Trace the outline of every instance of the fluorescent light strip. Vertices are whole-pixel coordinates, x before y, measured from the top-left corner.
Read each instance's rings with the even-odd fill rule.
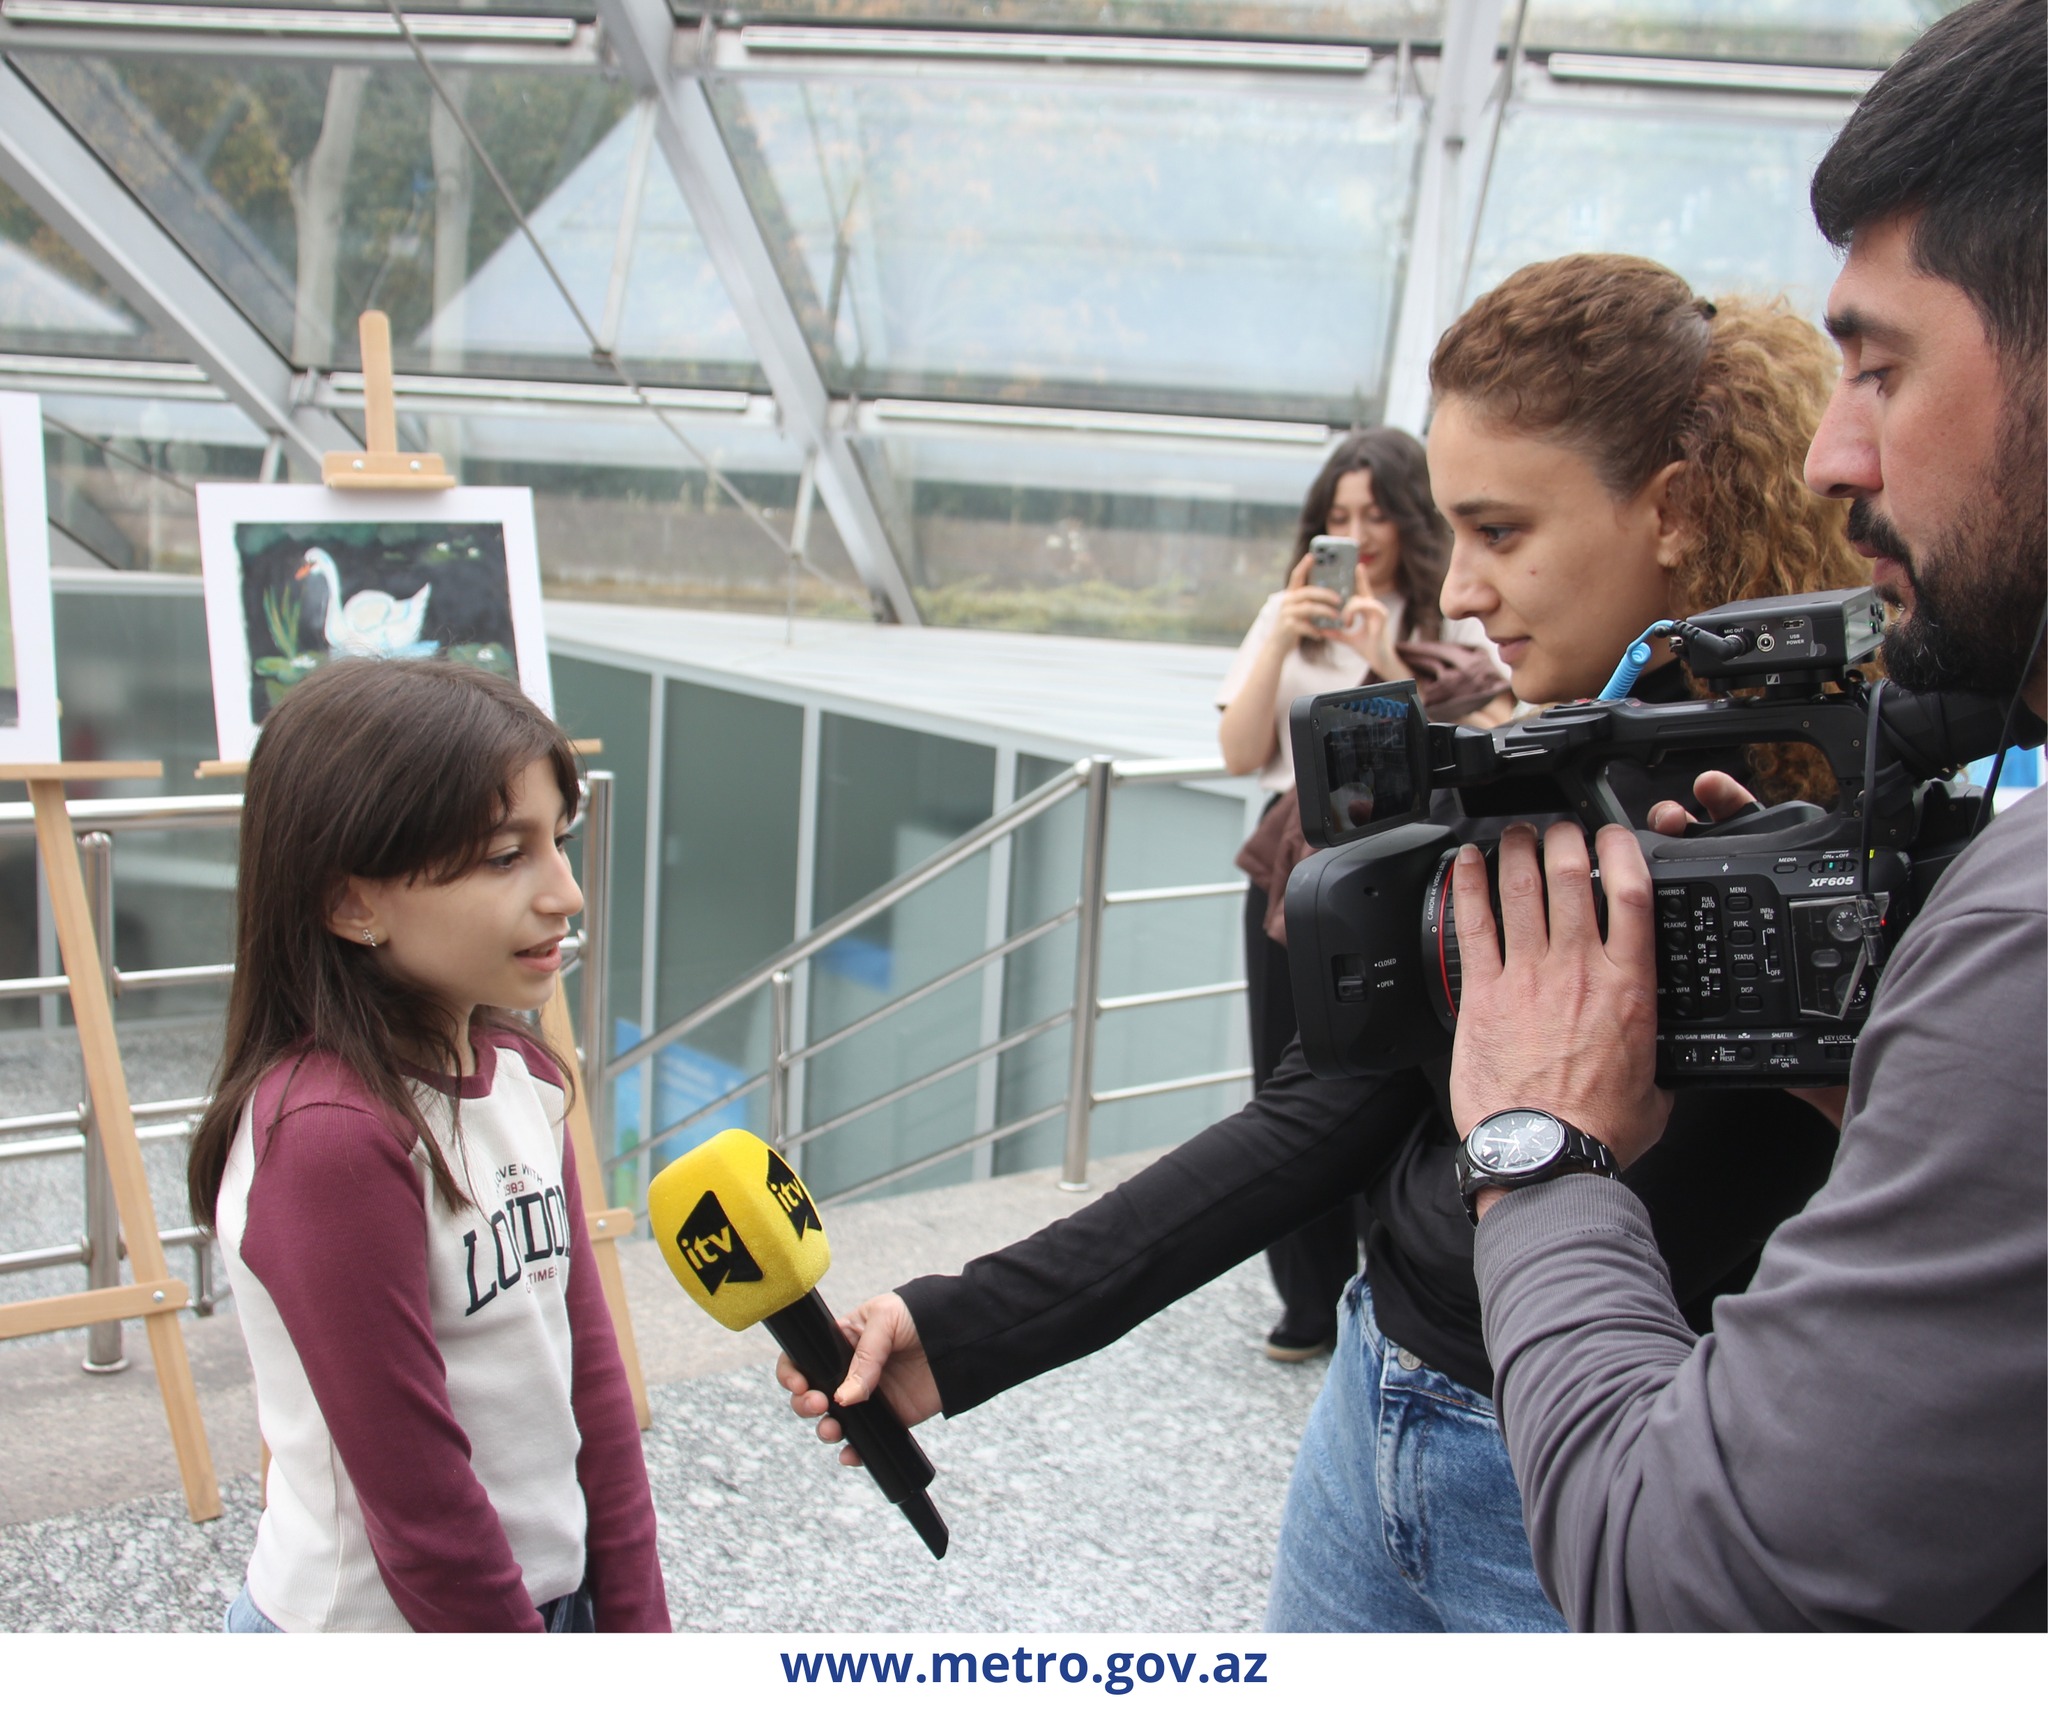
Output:
[[[61,392],[115,392],[140,397],[161,392],[168,397],[190,398],[199,392],[218,400],[226,397],[201,367],[181,361],[120,360],[0,353],[0,377],[18,377]]]
[[[315,11],[285,8],[254,8],[176,4],[113,3],[109,0],[0,0],[0,17],[10,25],[324,38],[397,40],[401,33],[389,12]],[[408,14],[407,22],[420,39],[566,47],[575,41],[579,26],[574,18],[521,17],[487,14]]]
[[[1104,65],[1194,67],[1223,70],[1312,72],[1357,75],[1369,69],[1374,57],[1370,48],[1245,42],[1174,41],[1169,39],[957,31],[836,28],[819,26],[745,25],[739,32],[741,45],[748,54],[1003,60]]]
[[[402,399],[462,401],[497,404],[644,410],[640,400],[627,388],[601,383],[569,383],[423,375],[394,375],[393,392]],[[661,408],[682,412],[736,416],[748,413],[755,397],[744,391],[648,387],[645,395]],[[352,409],[359,405],[364,383],[360,373],[338,372],[328,376],[318,395],[318,403]]]
[[[1318,424],[1014,406],[943,401],[878,399],[865,403],[862,413],[879,429],[903,426],[995,429],[1278,444],[1321,448],[1330,438],[1328,427]]]
[[[1553,52],[1547,58],[1548,73],[1556,80],[1736,90],[1753,92],[1861,97],[1880,75],[1875,70],[1703,61],[1654,59],[1561,52]]]

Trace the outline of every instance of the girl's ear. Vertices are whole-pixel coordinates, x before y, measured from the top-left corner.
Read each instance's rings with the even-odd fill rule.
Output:
[[[386,938],[376,906],[373,886],[358,878],[349,878],[327,914],[326,924],[330,932],[346,942],[376,945]]]
[[[1651,477],[1643,492],[1643,499],[1654,508],[1656,517],[1656,552],[1658,563],[1665,571],[1675,570],[1692,544],[1695,533],[1689,520],[1683,518],[1673,503],[1672,488],[1679,474],[1686,469],[1686,461],[1671,462]]]

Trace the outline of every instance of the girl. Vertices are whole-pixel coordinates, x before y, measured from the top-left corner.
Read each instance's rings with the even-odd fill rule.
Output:
[[[1297,697],[1412,676],[1395,647],[1416,638],[1476,646],[1497,667],[1481,624],[1443,619],[1437,602],[1450,546],[1450,530],[1432,503],[1422,444],[1396,428],[1355,432],[1335,448],[1303,499],[1288,582],[1262,605],[1218,693],[1220,750],[1231,774],[1256,774],[1269,805],[1294,785],[1289,715]],[[1337,1299],[1357,1268],[1359,1229],[1354,1201],[1346,1200],[1267,1249],[1268,1265],[1284,1306],[1281,1319],[1266,1337],[1265,1353],[1278,1362],[1301,1362],[1327,1350],[1335,1336]],[[1247,889],[1244,930],[1253,1091],[1264,1085],[1297,1031],[1286,947],[1268,931],[1271,897],[1256,881]],[[1360,545],[1352,593],[1344,598],[1309,581],[1311,540],[1320,535],[1351,538]],[[1498,721],[1513,707],[1511,696],[1476,719]]]
[[[859,1346],[842,1397],[856,1403],[882,1381],[907,1421],[964,1411],[1013,1384],[1094,1350],[1351,1192],[1364,1191],[1373,1216],[1365,1271],[1344,1294],[1334,1355],[1301,1443],[1281,1525],[1266,1625],[1273,1631],[1559,1629],[1564,1624],[1538,1584],[1498,1423],[1472,1265],[1473,1232],[1454,1183],[1452,1125],[1436,1068],[1362,1079],[1313,1079],[1294,1048],[1250,1103],[1066,1220],[944,1277],[925,1277],[865,1303],[846,1321]],[[1428,452],[1435,499],[1456,532],[1443,598],[1446,613],[1481,619],[1511,665],[1515,692],[1532,701],[1596,695],[1624,648],[1650,623],[1745,597],[1865,582],[1842,533],[1843,505],[1804,490],[1799,472],[1831,385],[1833,357],[1816,329],[1783,307],[1701,300],[1671,271],[1640,259],[1593,255],[1530,266],[1481,297],[1443,337],[1431,368],[1439,405]],[[1815,1111],[1783,1091],[1680,1092],[1662,1142],[1630,1171],[1679,1301],[1697,1330],[1711,1328],[1716,1296],[1741,1292],[1765,1239],[1828,1175],[1836,1133]],[[1638,823],[1657,799],[1690,798],[1697,754],[1609,778]],[[785,1360],[777,1369],[797,1411],[836,1438],[830,1403]],[[1669,661],[1637,682],[1636,695],[1655,702],[1688,695],[1683,667]],[[1500,828],[1438,805],[1459,839],[1491,840]],[[1745,769],[1753,781],[1801,774],[1796,755]]]
[[[269,717],[251,758],[242,823],[236,966],[218,1091],[195,1133],[187,1180],[195,1219],[216,1229],[249,1351],[271,1469],[246,1587],[228,1614],[228,1631],[667,1630],[669,1622],[637,1425],[596,1271],[587,1264],[575,1160],[563,1134],[571,1073],[514,1014],[542,1006],[558,978],[561,942],[582,902],[563,850],[580,791],[571,750],[560,729],[503,678],[443,661],[353,660],[322,667]]]

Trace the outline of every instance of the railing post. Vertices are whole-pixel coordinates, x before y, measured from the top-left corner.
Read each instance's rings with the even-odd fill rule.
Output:
[[[119,1218],[99,1125],[88,1092],[82,1103],[84,1146],[83,1152],[88,1286],[92,1289],[117,1287],[121,1280],[121,1238]],[[113,993],[114,947],[111,839],[104,831],[80,836],[79,847],[89,911],[102,965],[101,981],[107,985],[110,1001]],[[117,1321],[90,1325],[84,1369],[95,1374],[126,1370],[122,1325]]]
[[[1065,1151],[1060,1188],[1072,1192],[1087,1191],[1094,1079],[1093,1070],[1098,1006],[1102,923],[1105,906],[1105,871],[1113,765],[1109,758],[1089,758],[1079,892]]]
[[[789,1131],[787,1109],[791,1032],[793,976],[788,969],[773,972],[770,981],[770,1054],[768,1087],[768,1126],[770,1141],[779,1151]]]
[[[617,1144],[611,1125],[611,1090],[604,1070],[612,1053],[609,1025],[609,960],[614,774],[593,769],[586,777],[588,795],[585,826],[579,1039],[582,1052],[584,1095],[601,1166],[609,1163]]]

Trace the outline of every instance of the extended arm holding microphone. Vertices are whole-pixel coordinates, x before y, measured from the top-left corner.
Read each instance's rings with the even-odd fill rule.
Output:
[[[853,1348],[814,1287],[830,1264],[830,1249],[814,1202],[802,1182],[780,1155],[753,1134],[735,1129],[721,1133],[662,1170],[648,1186],[648,1219],[673,1274],[694,1299],[725,1327],[740,1330],[762,1322],[806,1377],[833,1391],[844,1379]],[[839,1409],[845,1433],[887,1498],[905,1515],[935,1557],[945,1556],[948,1530],[926,1493],[935,1470],[888,1401],[876,1398]]]

